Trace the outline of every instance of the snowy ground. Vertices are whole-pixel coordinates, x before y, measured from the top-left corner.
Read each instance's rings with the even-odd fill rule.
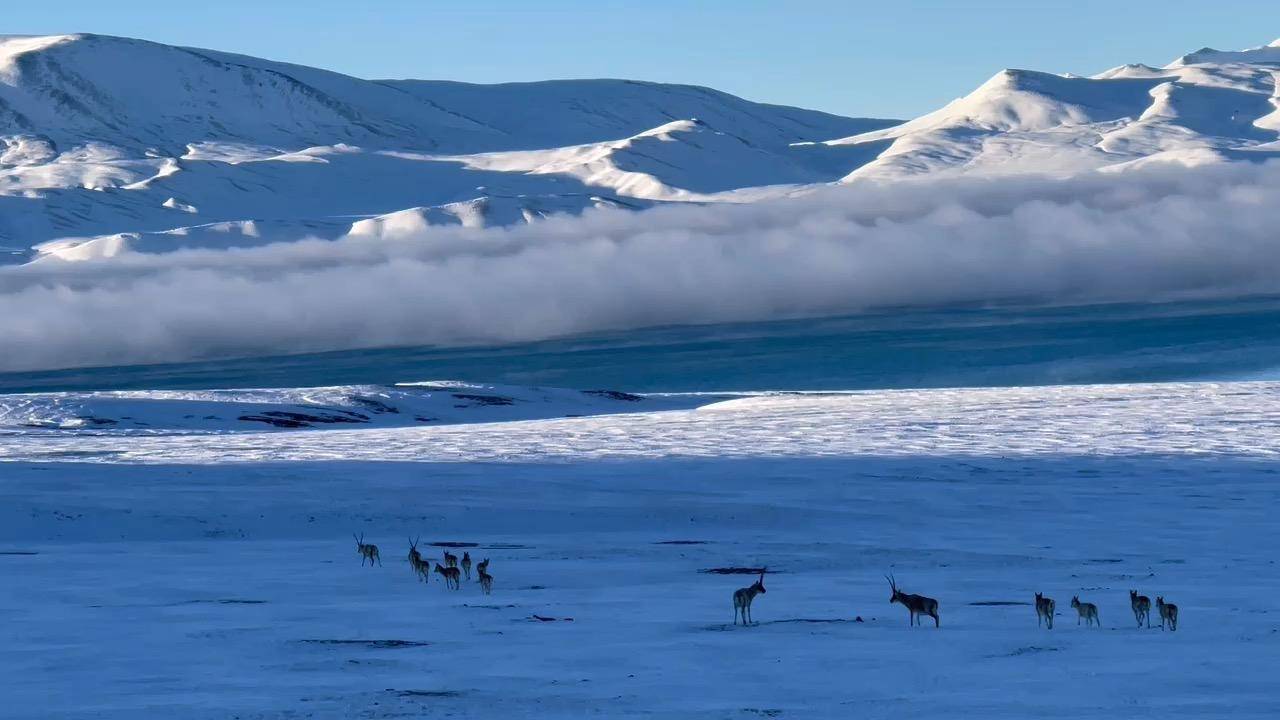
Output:
[[[91,428],[14,430],[0,441],[0,716],[17,718],[552,717],[1275,717],[1280,708],[1273,663],[1280,654],[1280,574],[1276,568],[1280,383],[1243,383],[930,391],[752,397],[687,410],[435,427],[201,433]],[[478,543],[472,556],[493,558],[494,595],[415,583],[404,560],[408,534],[430,542]],[[701,572],[710,568],[769,565],[768,592],[755,601],[756,628],[732,627],[730,593],[750,578]],[[1179,632],[1135,630],[1125,594],[1130,586],[1181,605]],[[908,628],[904,609],[888,604],[887,570],[908,590],[940,599],[942,628]],[[1058,628],[1039,630],[1030,601],[1038,589],[1058,599]],[[1103,629],[1077,627],[1068,603],[1073,592],[1099,605]],[[382,545],[384,568],[361,568],[351,532]]]

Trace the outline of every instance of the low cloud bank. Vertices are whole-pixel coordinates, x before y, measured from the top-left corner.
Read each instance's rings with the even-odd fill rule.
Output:
[[[433,228],[405,234],[293,242],[239,250],[197,250],[79,262],[46,261],[0,269],[0,371],[330,350],[392,345],[500,343],[665,324],[760,320],[848,313],[879,306],[923,306],[961,302],[1078,302],[1280,292],[1280,164],[1235,164],[1194,168],[1159,166],[1071,178],[964,178],[836,188],[784,201],[732,206],[664,207],[643,212],[605,211],[502,229]]]

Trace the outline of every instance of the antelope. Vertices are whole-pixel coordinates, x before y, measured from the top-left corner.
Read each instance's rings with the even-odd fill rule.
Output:
[[[1161,620],[1161,629],[1164,630],[1166,620],[1168,621],[1171,631],[1176,631],[1178,619],[1178,608],[1176,604],[1165,603],[1162,596],[1157,596],[1156,603]]]
[[[1130,589],[1130,595],[1131,607],[1138,625],[1141,628],[1145,619],[1147,628],[1151,628],[1149,617],[1151,602],[1147,596],[1138,595],[1137,591]]]
[[[445,567],[450,568],[456,568],[458,564],[458,560],[457,556],[452,554],[445,550],[443,555]]]
[[[359,534],[358,538],[354,532],[353,535],[357,542],[357,548],[362,560],[362,568],[367,560],[372,567],[375,560],[380,567],[381,563],[378,547],[374,544],[367,544],[363,543],[363,534]]]
[[[1035,595],[1035,607],[1039,626],[1042,620],[1049,630],[1053,628],[1054,615],[1056,610],[1056,604],[1053,599],[1044,597],[1041,593],[1037,592]]]
[[[425,582],[429,581],[430,566],[429,562],[423,559],[417,548],[418,539],[410,539],[410,550],[408,554],[408,558],[411,568],[420,581]]]
[[[461,563],[462,568],[468,581],[470,580],[472,561],[468,551],[464,551],[464,554]]]
[[[890,582],[892,592],[890,604],[897,603],[901,604],[909,610],[909,625],[919,625],[919,615],[926,615],[932,617],[935,621],[935,627],[940,627],[940,623],[938,611],[938,600],[915,594],[905,594],[896,587],[896,579],[890,575],[885,578]]]
[[[1071,607],[1077,610],[1078,614],[1078,626],[1082,619],[1088,625],[1097,624],[1100,628],[1100,623],[1098,615],[1098,610],[1096,605],[1092,603],[1084,603],[1080,602],[1077,596],[1073,596],[1071,602]]]
[[[767,568],[763,568],[758,580],[749,587],[737,589],[733,592],[734,624],[738,623],[739,614],[741,615],[744,626],[752,625],[751,606],[756,595],[766,593],[763,581]]]
[[[487,568],[481,567],[477,568],[479,583],[485,595],[491,594],[493,581],[493,576],[487,572]]]
[[[438,562],[435,566],[435,572],[443,576],[446,582],[447,588],[454,589],[459,589],[459,577],[460,573],[457,567],[443,567]]]
[[[489,558],[486,558],[475,565],[478,572],[483,573],[487,573],[488,568],[489,564]]]

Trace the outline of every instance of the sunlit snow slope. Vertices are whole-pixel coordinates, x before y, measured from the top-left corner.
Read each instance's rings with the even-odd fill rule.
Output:
[[[784,195],[822,184],[955,172],[1063,174],[1163,160],[1186,165],[1268,158],[1280,155],[1280,42],[1238,53],[1201,49],[1160,68],[1130,63],[1090,77],[1005,69],[968,95],[910,122],[858,119],[748,101],[707,88],[616,80],[583,80],[487,85],[415,80],[368,81],[322,70],[231,54],[107,36],[69,35],[45,37],[0,37],[0,261],[80,260],[194,247],[236,247],[309,236],[378,235],[383,229],[414,231],[435,224],[508,225],[591,208],[641,209],[663,202],[743,202]]]
[[[831,141],[829,145],[883,149],[875,160],[858,168],[846,178],[891,177],[951,170],[989,173],[1064,172],[1123,165],[1159,159],[1190,165],[1226,160],[1259,159],[1280,155],[1277,139],[1280,128],[1280,42],[1240,52],[1222,52],[1206,48],[1184,56],[1162,68],[1130,63],[1089,77],[1005,69],[965,97],[899,126]]]
[[[815,152],[792,143],[857,133],[891,124],[752,102],[706,88],[615,80],[564,81],[481,86],[447,82],[362,80],[326,71],[236,55],[105,36],[73,35],[48,37],[0,37],[0,249],[14,262],[29,258],[34,244],[41,255],[78,259],[191,246],[236,246],[311,235],[336,238],[358,219],[413,208],[436,208],[424,214],[430,223],[505,224],[597,206],[644,207],[650,199],[691,199],[748,186],[835,180],[850,169],[844,148]],[[544,150],[535,167],[522,160],[466,159],[475,153]]]

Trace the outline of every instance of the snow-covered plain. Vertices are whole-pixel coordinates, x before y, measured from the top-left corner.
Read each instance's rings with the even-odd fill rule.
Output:
[[[9,428],[0,448],[0,716],[20,718],[551,717],[1274,717],[1280,708],[1273,663],[1280,652],[1279,575],[1276,568],[1280,383],[1220,383],[766,395],[656,412],[441,426],[244,432],[69,427],[62,430]],[[474,580],[456,592],[414,581],[404,558],[412,534],[431,542],[474,543],[473,558],[491,557],[495,593],[482,596]],[[767,593],[755,599],[756,628],[733,627],[730,593],[751,578],[702,570],[768,565]],[[1181,605],[1177,633],[1135,628],[1126,595],[1130,587]],[[905,610],[888,604],[888,570],[909,590],[940,599],[942,628],[908,628]],[[1067,604],[1074,593],[1099,605],[1102,629],[1077,628]],[[1056,629],[1038,629],[1030,602],[1036,590],[1058,599]],[[384,567],[360,567],[352,532],[381,545]]]

